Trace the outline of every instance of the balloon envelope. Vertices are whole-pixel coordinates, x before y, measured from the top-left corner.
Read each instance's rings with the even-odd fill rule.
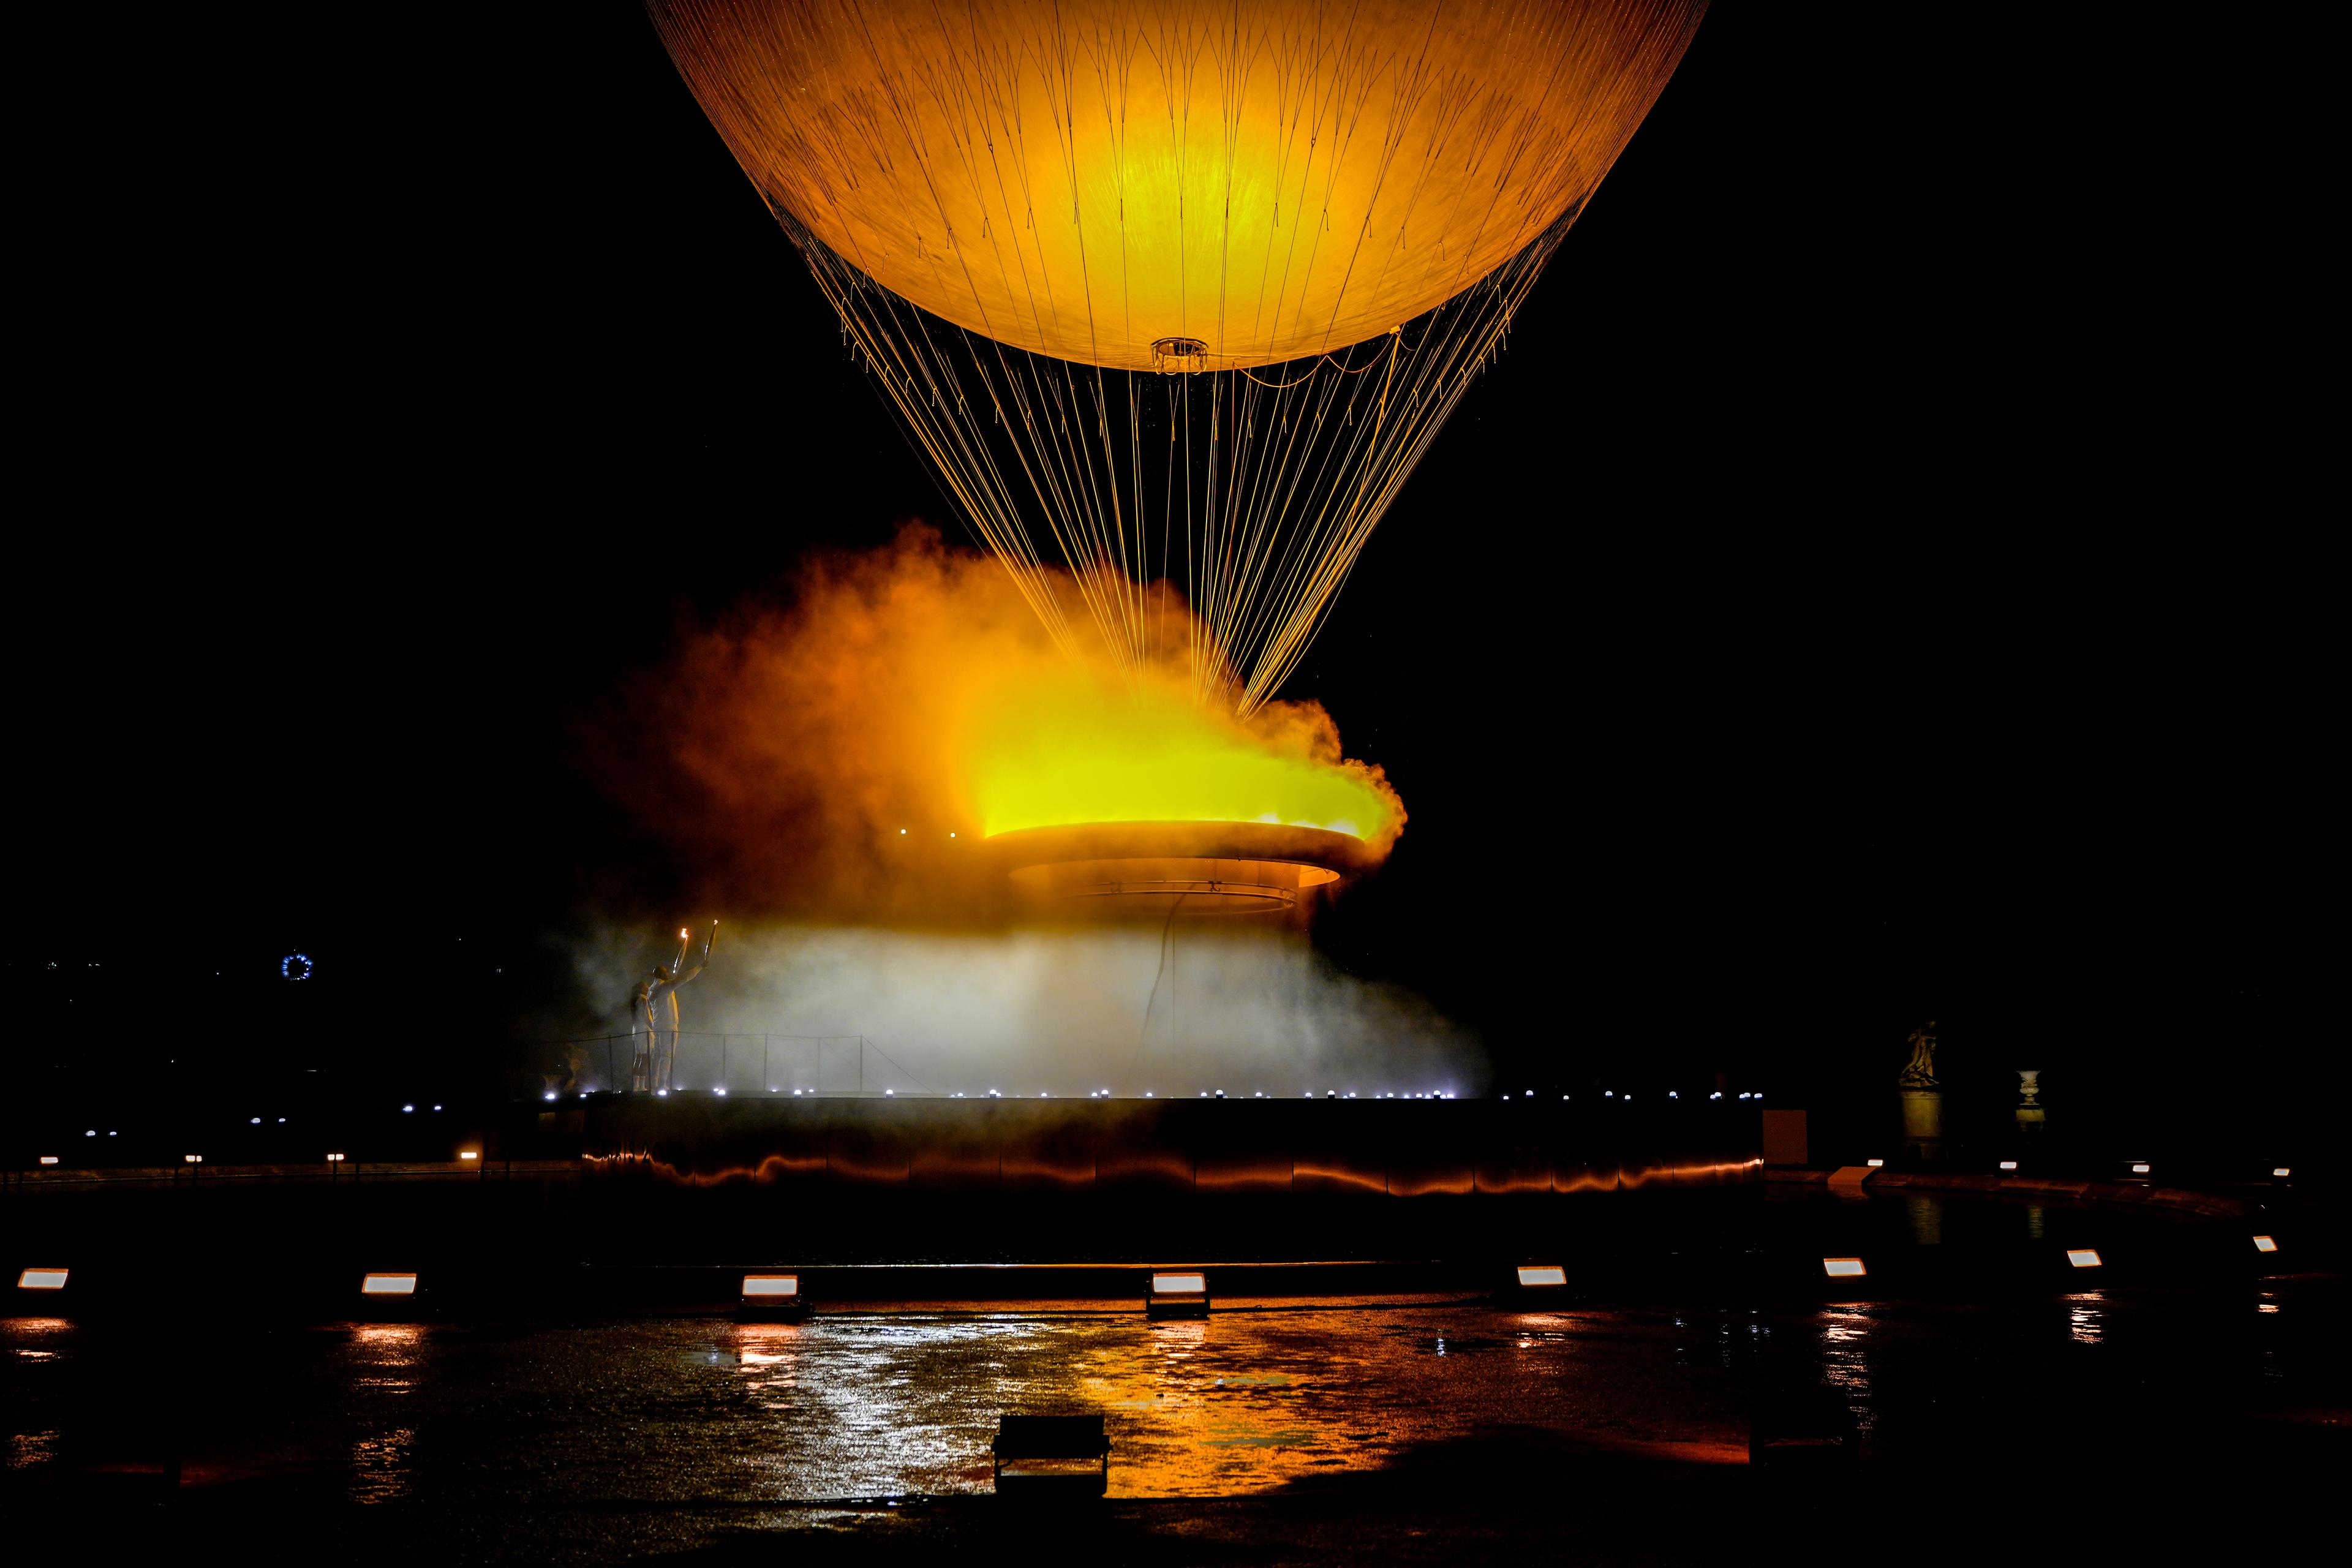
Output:
[[[1527,247],[1589,197],[1664,86],[1701,16],[1703,0],[1528,0],[1490,5],[1380,0],[650,0],[654,18],[695,96],[765,197],[875,281],[929,312],[1000,342],[1051,357],[1121,369],[1254,367],[1333,351],[1377,336],[1451,300]]]

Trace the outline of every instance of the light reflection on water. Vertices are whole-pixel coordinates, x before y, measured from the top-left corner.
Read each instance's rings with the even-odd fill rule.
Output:
[[[1869,1401],[1871,1391],[1870,1340],[1873,1325],[1867,1311],[1832,1309],[1822,1312],[1822,1380],[1838,1391],[1855,1409],[1857,1426],[1865,1435],[1873,1428],[1874,1417]]]
[[[1384,1468],[1410,1449],[1501,1426],[1574,1430],[1591,1447],[1705,1461],[1737,1462],[1745,1453],[1745,1393],[1704,1359],[1689,1371],[1676,1342],[1718,1329],[1622,1314],[1513,1313],[1470,1306],[1439,1311],[1290,1310],[1151,1324],[1137,1314],[842,1314],[792,1326],[682,1319],[547,1327],[510,1334],[370,1326],[347,1330],[336,1359],[349,1399],[348,1495],[355,1500],[596,1502],[878,1497],[984,1491],[992,1484],[989,1444],[1001,1414],[1102,1411],[1113,1440],[1111,1491],[1118,1496],[1198,1496],[1265,1491],[1311,1475]]]
[[[2104,1295],[2099,1292],[2085,1292],[2066,1296],[2069,1311],[2070,1340],[2078,1344],[2097,1345],[2104,1337]]]

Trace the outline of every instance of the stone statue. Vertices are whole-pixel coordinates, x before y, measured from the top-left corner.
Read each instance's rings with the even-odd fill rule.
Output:
[[[694,967],[686,968],[689,942],[688,931],[680,930],[677,953],[669,965],[656,965],[647,978],[637,984],[630,999],[632,1034],[637,1045],[632,1066],[631,1090],[667,1093],[670,1088],[680,1031],[680,1019],[676,990],[699,974],[707,963],[718,924],[715,920]]]
[[[1911,1032],[1906,1042],[1913,1049],[1907,1064],[1898,1076],[1898,1087],[1906,1089],[1929,1089],[1940,1087],[1934,1070],[1934,1058],[1937,1043],[1934,1034],[1935,1022],[1931,1020]]]

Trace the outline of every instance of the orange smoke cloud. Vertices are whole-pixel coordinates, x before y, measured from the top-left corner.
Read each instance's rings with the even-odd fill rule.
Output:
[[[685,891],[744,912],[819,913],[838,918],[962,919],[992,908],[1005,894],[984,850],[987,836],[1017,828],[1078,822],[1237,820],[1311,826],[1352,834],[1384,856],[1403,826],[1404,808],[1377,766],[1346,760],[1331,717],[1317,703],[1269,703],[1244,721],[1192,700],[1191,612],[1171,584],[1155,584],[1142,601],[1158,650],[1149,668],[1118,668],[1101,646],[1060,647],[992,558],[948,547],[931,529],[910,525],[891,546],[868,553],[820,555],[803,565],[788,608],[745,610],[688,637],[673,663],[638,682],[587,730],[589,763],[609,795],[629,810],[687,871]],[[1090,625],[1074,580],[1055,577],[1075,638]]]

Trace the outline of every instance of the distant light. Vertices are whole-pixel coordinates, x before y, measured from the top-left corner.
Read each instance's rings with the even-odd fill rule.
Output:
[[[793,1298],[799,1295],[799,1281],[796,1274],[752,1274],[742,1277],[740,1293],[743,1299],[779,1298]]]
[[[1206,1292],[1205,1275],[1198,1272],[1155,1273],[1151,1277],[1151,1289],[1154,1294],[1202,1294]]]
[[[1746,1091],[1742,1091],[1738,1094],[1738,1099],[1744,1100],[1750,1099],[1749,1093]]]
[[[68,1281],[68,1270],[65,1268],[27,1268],[21,1272],[16,1286],[21,1289],[44,1290],[62,1289]]]
[[[1673,1099],[1677,1099],[1678,1095],[1677,1091],[1668,1091],[1668,1098]]]
[[[2252,1237],[2253,1244],[2258,1250],[2266,1253],[2277,1252],[2278,1247],[2273,1237],[2266,1235],[2260,1235]]]
[[[1525,1091],[1524,1097],[1528,1098],[1533,1098],[1535,1091],[1531,1090]]]
[[[657,1097],[667,1097],[668,1091],[666,1088],[655,1091]]]
[[[479,1159],[478,1151],[464,1150],[459,1152],[458,1158],[462,1161],[471,1161]]]
[[[1544,1266],[1519,1266],[1517,1270],[1518,1283],[1523,1287],[1563,1287],[1566,1282],[1564,1268],[1557,1265]]]
[[[277,1124],[284,1124],[287,1119],[283,1117],[279,1117],[276,1119]]]
[[[432,1108],[434,1111],[438,1112],[442,1110],[443,1107],[438,1104],[435,1104]]]
[[[1604,1098],[1614,1098],[1614,1091],[1604,1091]]]
[[[2074,1248],[2067,1251],[2066,1256],[2070,1265],[2076,1268],[2097,1268],[2103,1266],[2103,1260],[2095,1248]]]
[[[1710,1100],[1718,1100],[1722,1099],[1722,1091],[1714,1091],[1710,1096]]]
[[[38,1163],[43,1165],[54,1165],[59,1163],[59,1157],[55,1155],[41,1155]]]
[[[803,1092],[800,1089],[796,1088],[790,1091],[793,1097],[799,1097]]]
[[[2135,1174],[2148,1174],[2151,1168],[2149,1163],[2136,1163],[2131,1165],[2131,1172]]]
[[[720,1087],[714,1089],[714,1094],[719,1097],[726,1097],[730,1091],[725,1087]]]
[[[342,1152],[328,1152],[325,1156],[327,1163],[343,1163],[346,1159],[346,1155]]]
[[[545,1093],[543,1097],[545,1100],[551,1101],[555,1100],[559,1098],[557,1092],[551,1090]]]
[[[414,1295],[417,1287],[417,1276],[414,1273],[369,1273],[363,1279],[362,1289],[362,1295]]]
[[[1860,1277],[1866,1274],[1866,1268],[1860,1258],[1823,1258],[1822,1264],[1825,1275],[1832,1278],[1846,1277]]]
[[[2284,1179],[2290,1176],[2291,1172],[2289,1167],[2282,1166],[2273,1168],[2271,1173],[2273,1178]]]
[[[885,1091],[886,1097],[894,1097],[895,1093],[894,1089],[886,1088]],[[721,1090],[719,1092],[722,1093],[725,1091]]]
[[[262,1119],[257,1116],[249,1119],[251,1125],[257,1125],[261,1124]]]
[[[1883,1159],[1874,1158],[1866,1161],[1866,1166],[1873,1168],[1882,1168],[1885,1163]]]
[[[1143,1098],[1153,1098],[1153,1092],[1146,1089],[1143,1093]]]
[[[908,830],[902,827],[902,828],[898,830],[900,836],[906,836]]]
[[[85,1133],[85,1137],[94,1137],[96,1134],[95,1130],[88,1130]]]
[[[201,1163],[203,1159],[202,1154],[189,1153],[184,1156],[184,1163],[191,1164]]]
[[[2001,1170],[2013,1172],[2018,1169],[2018,1162],[2013,1160],[2000,1161],[1998,1167]]]
[[[405,1104],[402,1107],[404,1113],[413,1113],[415,1110],[414,1104]]]

